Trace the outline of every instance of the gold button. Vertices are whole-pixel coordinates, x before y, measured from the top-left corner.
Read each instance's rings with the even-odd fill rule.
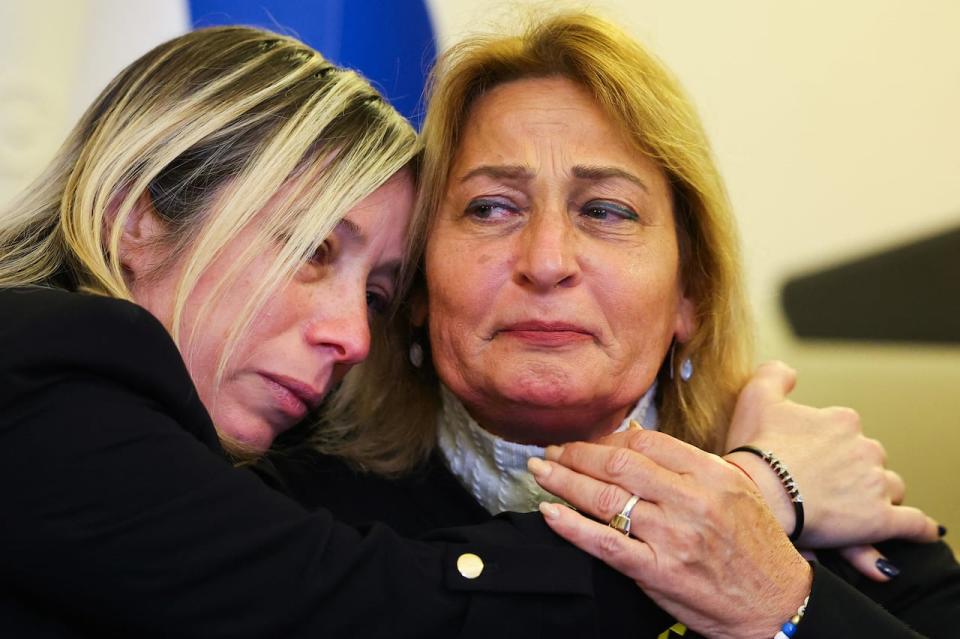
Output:
[[[472,553],[464,553],[458,557],[457,564],[457,569],[462,576],[467,579],[475,579],[483,573],[484,565],[480,557]]]

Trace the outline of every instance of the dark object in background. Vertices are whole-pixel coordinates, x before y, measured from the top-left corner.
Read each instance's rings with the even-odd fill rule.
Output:
[[[802,338],[897,342],[916,342],[960,344],[960,226],[934,236],[860,258],[840,265],[790,279],[781,291],[782,304],[790,325],[797,336]]]

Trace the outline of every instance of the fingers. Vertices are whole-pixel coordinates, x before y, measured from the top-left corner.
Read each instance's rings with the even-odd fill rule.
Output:
[[[577,472],[611,484],[617,484],[630,492],[643,493],[644,498],[659,502],[665,495],[664,490],[668,489],[677,479],[676,474],[658,464],[654,460],[626,448],[617,448],[595,444],[577,442],[561,447],[548,447],[546,454],[547,459]]]
[[[748,381],[744,387],[738,399],[738,408],[741,403],[745,404],[745,408],[750,409],[754,407],[758,408],[768,404],[783,401],[794,388],[796,383],[796,371],[779,361],[770,361],[759,366],[752,377]]]
[[[599,450],[582,448],[591,444],[569,444],[562,447],[549,447],[546,454],[547,458],[598,478],[614,481],[614,476],[622,477],[623,473],[619,466],[627,463],[630,456],[624,453],[620,457],[611,452],[616,449],[633,451],[652,461],[654,465],[674,473],[691,473],[709,466],[704,464],[716,462],[716,458],[693,446],[666,434],[654,431],[632,429],[627,431],[606,436],[595,447],[607,449],[607,456],[603,457]],[[599,474],[603,463],[609,463],[608,473],[614,474],[606,477]],[[588,464],[581,468],[575,464]],[[622,469],[631,472],[632,467]]]
[[[887,484],[888,495],[892,504],[899,505],[903,503],[906,488],[905,483],[900,475],[894,471],[886,470],[884,472]]]
[[[532,457],[527,465],[538,483],[549,492],[560,497],[581,511],[586,512],[603,522],[607,522],[620,512],[631,497],[631,493],[615,484],[609,484],[571,470],[562,465]],[[634,507],[631,514],[632,530],[638,536],[643,527],[643,522],[649,520],[648,511],[657,507],[647,501],[643,494],[640,494],[641,500]]]
[[[878,582],[886,582],[895,577],[899,574],[899,569],[885,558],[880,552],[870,545],[858,545],[842,548],[838,551],[846,560],[860,572],[871,580]]]
[[[546,522],[556,533],[577,547],[606,563],[619,572],[635,580],[639,580],[653,560],[652,549],[645,543],[622,534],[606,525],[595,522],[562,505],[543,503],[540,508]]]
[[[766,387],[771,394],[778,395],[781,400],[794,390],[797,378],[796,371],[780,360],[771,360],[760,365],[755,372],[748,384],[757,383]]]
[[[917,508],[905,506],[892,506],[890,530],[884,532],[890,532],[889,537],[894,538],[900,538],[920,542],[929,542],[936,541],[940,538],[939,531],[939,526],[936,521]]]
[[[764,415],[771,407],[786,401],[786,397],[794,388],[796,381],[796,372],[780,361],[772,361],[761,365],[744,387],[738,397],[728,433],[725,449],[729,450],[738,446],[751,443],[763,429],[765,422]]]

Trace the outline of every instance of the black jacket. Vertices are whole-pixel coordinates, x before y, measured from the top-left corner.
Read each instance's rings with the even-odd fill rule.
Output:
[[[960,570],[949,548],[944,543],[920,544],[893,541],[878,545],[883,553],[902,571],[899,577],[884,585],[866,579],[835,552],[820,552],[814,567],[814,581],[809,606],[795,639],[828,638],[870,638],[932,637],[955,638],[960,636]],[[402,534],[413,536],[431,529],[454,526],[476,525],[494,520],[459,483],[437,455],[415,473],[396,481],[354,471],[339,459],[302,449],[272,456],[260,469],[266,478],[309,508],[324,506],[342,521],[357,524],[375,521],[384,522]],[[655,639],[675,622],[644,596],[631,611],[638,617],[622,635],[638,639]],[[626,591],[637,587],[625,578],[617,587]]]
[[[0,290],[0,634],[4,637],[473,637],[592,637],[622,629],[647,609],[633,606],[638,593],[613,572],[564,543],[535,515],[509,517],[434,533],[417,540],[404,539],[382,524],[355,528],[338,523],[328,510],[307,510],[227,461],[178,351],[162,326],[146,310],[124,301],[31,287]],[[478,578],[467,579],[457,570],[457,558],[467,552],[479,555],[486,565]]]

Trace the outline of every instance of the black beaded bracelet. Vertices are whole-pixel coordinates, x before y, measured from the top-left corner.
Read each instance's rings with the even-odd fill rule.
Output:
[[[795,528],[788,538],[793,542],[797,541],[802,533],[804,524],[804,515],[803,500],[795,481],[786,467],[772,452],[764,451],[752,446],[739,446],[728,453],[747,452],[761,457],[774,471],[789,496],[795,511]]]

